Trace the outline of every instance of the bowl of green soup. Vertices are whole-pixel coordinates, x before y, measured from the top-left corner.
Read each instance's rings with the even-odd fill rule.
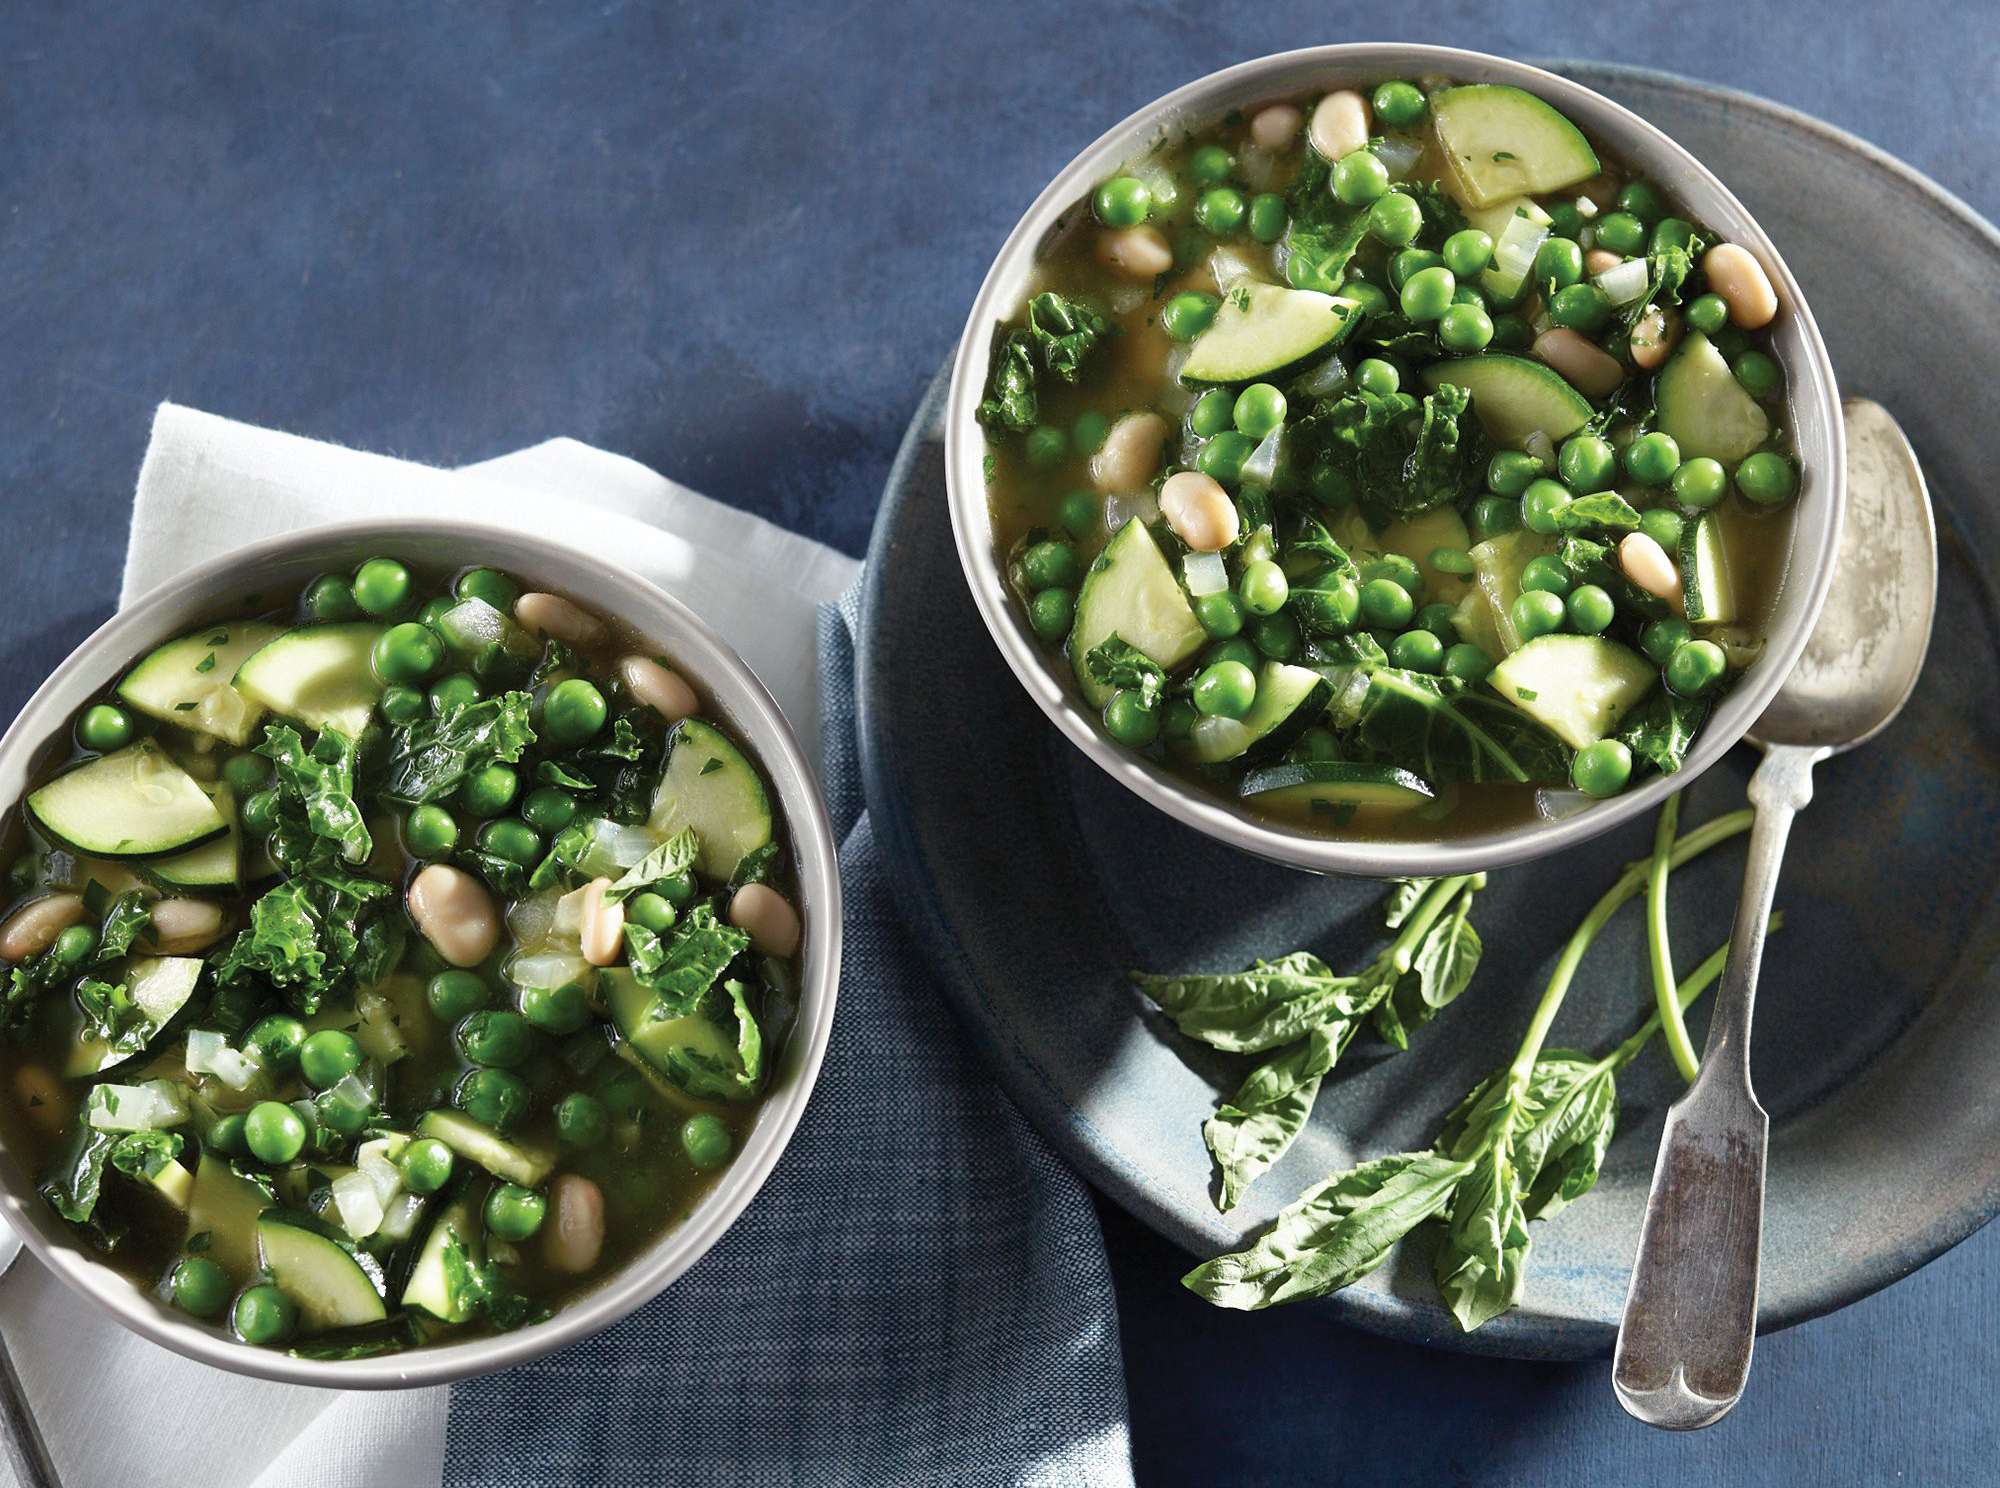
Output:
[[[305,530],[195,568],[112,618],[54,673],[1,739],[0,922],[0,1206],[42,1263],[146,1337],[209,1363],[273,1379],[346,1388],[433,1384],[520,1361],[609,1324],[656,1294],[719,1238],[771,1171],[804,1109],[825,1048],[839,970],[840,900],[832,837],[810,768],[773,700],[726,643],[676,600],[613,563],[523,533],[416,520]]]
[[[1646,121],[1578,84],[1502,58],[1442,48],[1354,44],[1293,52],[1225,69],[1146,106],[1082,152],[1041,195],[1005,243],[974,304],[947,404],[947,468],[957,549],[975,600],[1009,667],[1060,731],[1123,784],[1187,824],[1257,854],[1311,870],[1388,875],[1464,872],[1543,856],[1647,811],[1719,758],[1756,719],[1798,657],[1825,596],[1845,501],[1844,441],[1833,371],[1806,303],[1775,248],[1724,184]]]

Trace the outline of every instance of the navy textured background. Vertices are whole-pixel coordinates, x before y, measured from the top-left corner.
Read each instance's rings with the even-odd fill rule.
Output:
[[[1133,107],[1203,71],[1267,51],[1327,41],[1396,38],[1652,65],[1763,93],[1851,129],[1923,169],[1990,217],[2000,210],[2000,47],[1986,0],[1911,7],[1754,6],[1723,0],[1654,7],[1538,3],[1168,5],[1147,0],[637,6],[28,4],[14,0],[0,29],[0,485],[10,522],[0,569],[0,717],[111,608],[132,486],[153,406],[162,399],[438,463],[461,463],[563,433],[630,454],[686,482],[858,553],[907,413],[952,345],[992,249],[1042,184],[1076,149]],[[1305,1313],[1245,1318],[1208,1311],[1176,1286],[1185,1259],[1107,1211],[1123,1316],[1139,1470],[1147,1482],[1675,1483],[1991,1482],[2000,1453],[1991,1394],[2000,1352],[2000,1233],[1986,1233],[1885,1295],[1762,1344],[1750,1399],[1722,1426],[1692,1441],[1651,1436],[1618,1413],[1602,1369],[1480,1362],[1375,1342]]]

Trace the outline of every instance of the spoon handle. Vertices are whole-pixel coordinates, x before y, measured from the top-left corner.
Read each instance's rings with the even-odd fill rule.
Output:
[[[1613,1380],[1620,1402],[1638,1420],[1666,1429],[1687,1430],[1712,1424],[1734,1406],[1745,1386],[1755,1337],[1768,1120],[1752,1089],[1749,1062],[1750,1025],[1765,936],[1782,857],[1794,815],[1812,799],[1811,769],[1824,750],[1773,746],[1756,772],[1747,794],[1757,811],[1728,960],[1711,1020],[1700,1076],[1668,1113],[1614,1359]]]
[[[20,1488],[61,1488],[61,1483],[46,1443],[28,1405],[25,1389],[4,1340],[0,1340],[0,1433],[4,1433],[5,1454]]]

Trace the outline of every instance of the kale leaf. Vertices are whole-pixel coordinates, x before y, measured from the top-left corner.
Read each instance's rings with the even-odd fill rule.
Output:
[[[735,958],[750,944],[748,934],[719,920],[711,902],[695,905],[663,936],[628,920],[624,927],[629,965],[634,977],[661,997],[654,1016],[681,1016],[693,1010]]]
[[[317,1011],[324,996],[346,983],[365,984],[386,975],[401,957],[405,936],[400,917],[386,901],[393,892],[387,883],[316,864],[268,890],[250,908],[250,926],[239,934],[216,964],[217,981],[226,984],[256,975],[280,990],[297,1011],[308,1016]]]
[[[1028,302],[1026,326],[1011,331],[996,344],[989,380],[989,393],[975,414],[981,423],[1022,433],[1034,427],[1039,415],[1038,377],[1043,370],[1067,382],[1076,382],[1085,359],[1110,330],[1109,322],[1091,306],[1050,291],[1036,295]]]
[[[1615,738],[1626,745],[1635,760],[1650,765],[1663,774],[1674,774],[1682,767],[1710,708],[1710,698],[1683,698],[1662,687],[1654,689],[1643,705],[1626,717]]]
[[[1342,488],[1376,524],[1419,514],[1454,501],[1473,489],[1483,450],[1476,423],[1469,419],[1470,393],[1454,384],[1444,384],[1419,401],[1405,393],[1378,395],[1358,389],[1320,404],[1295,426],[1296,436],[1331,483]]]
[[[1139,691],[1142,706],[1151,709],[1165,692],[1167,680],[1165,671],[1142,651],[1126,642],[1114,632],[1087,653],[1085,660],[1086,669],[1092,678],[1102,685]]]
[[[531,721],[532,696],[524,691],[510,691],[457,707],[440,716],[420,718],[395,730],[391,737],[380,789],[383,796],[409,806],[439,800],[453,792],[466,777],[493,763],[516,764],[536,738]]]
[[[373,850],[372,840],[354,796],[355,744],[337,731],[321,729],[309,751],[298,733],[286,724],[267,725],[263,742],[256,751],[274,761],[280,818],[273,830],[273,851],[283,866],[295,872],[319,852],[319,842],[329,843],[347,863],[364,863]]]

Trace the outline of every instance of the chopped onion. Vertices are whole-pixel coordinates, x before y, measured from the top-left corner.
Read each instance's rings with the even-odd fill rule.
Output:
[[[559,901],[563,896],[561,890],[549,890],[522,898],[509,907],[506,917],[508,927],[517,943],[525,948],[539,948],[547,941],[554,925]]]
[[[1581,217],[1587,220],[1597,217],[1601,211],[1598,206],[1590,197],[1580,195],[1574,202],[1575,207]]]
[[[1528,216],[1517,213],[1509,221],[1495,245],[1492,269],[1495,282],[1493,287],[1502,299],[1510,298],[1530,275],[1539,249],[1549,235],[1547,223],[1538,223]]]
[[[1180,189],[1172,174],[1157,156],[1149,154],[1125,165],[1121,172],[1138,180],[1148,188],[1155,206],[1163,212],[1169,211],[1179,201]]]
[[[1251,144],[1237,158],[1235,174],[1243,182],[1259,192],[1268,188],[1274,176],[1278,160],[1276,156]]]
[[[1595,228],[1587,225],[1580,230],[1577,240],[1580,248],[1586,253],[1595,248],[1596,244]]]
[[[1104,518],[1107,532],[1117,532],[1128,521],[1134,518],[1150,522],[1159,515],[1157,500],[1150,490],[1110,496],[1105,499]]]
[[[1224,246],[1211,251],[1207,264],[1219,292],[1226,295],[1230,289],[1243,280],[1254,278],[1256,272],[1253,266],[1230,247]]]
[[[530,954],[517,954],[506,964],[504,975],[517,988],[554,988],[587,981],[595,968],[581,956],[558,951]]]
[[[1230,585],[1225,563],[1221,552],[1191,552],[1184,558],[1184,575],[1188,592],[1197,598],[1229,590]]]
[[[1341,390],[1349,380],[1349,370],[1338,356],[1331,356],[1291,383],[1291,392],[1305,398],[1317,398],[1329,396]]]
[[[185,1060],[186,1067],[192,1074],[211,1074],[232,1090],[245,1090],[262,1070],[261,1056],[253,1049],[238,1051],[230,1049],[223,1034],[210,1030],[192,1030],[188,1033]]]
[[[1614,307],[1633,303],[1645,295],[1649,281],[1648,265],[1644,259],[1629,258],[1595,276],[1593,282],[1606,296]]]
[[[1193,342],[1180,342],[1171,346],[1164,360],[1165,383],[1159,403],[1165,411],[1178,414],[1184,412],[1194,401],[1194,392],[1183,387],[1180,381],[1180,373],[1191,355],[1193,348]]]
[[[1238,719],[1216,716],[1205,716],[1197,719],[1192,727],[1191,738],[1198,756],[1207,759],[1228,759],[1240,754],[1255,740],[1252,731]]]
[[[1138,309],[1148,296],[1145,287],[1135,285],[1121,285],[1111,291],[1106,297],[1107,304],[1114,314],[1127,315]]]
[[[1544,430],[1534,429],[1523,439],[1523,450],[1535,458],[1547,470],[1556,469],[1557,455],[1551,438]]]
[[[1240,482],[1245,485],[1253,485],[1268,488],[1274,481],[1282,456],[1284,430],[1282,425],[1262,440],[1245,460],[1241,470]]]
[[[370,1089],[353,1073],[349,1073],[329,1089],[327,1093],[332,1100],[355,1111],[367,1111],[374,1106],[374,1097]]]
[[[379,1233],[392,1240],[406,1240],[414,1231],[417,1221],[425,1206],[424,1197],[404,1190],[385,1205],[383,1218],[378,1228]]]
[[[1411,141],[1394,137],[1384,139],[1375,149],[1376,157],[1384,166],[1390,179],[1395,180],[1405,179],[1422,155],[1423,151],[1421,146]]]
[[[1269,525],[1265,524],[1255,529],[1243,543],[1241,554],[1243,563],[1271,560],[1276,557],[1276,545],[1274,533]]]
[[[625,825],[601,818],[592,824],[590,841],[578,865],[579,870],[590,877],[602,876],[615,878],[639,862],[660,843],[660,837],[644,824]]]
[[[475,654],[486,647],[504,641],[508,625],[508,617],[484,599],[468,598],[454,605],[438,618],[438,627],[456,648]]]
[[[356,1151],[356,1169],[371,1181],[382,1204],[386,1206],[402,1187],[402,1175],[396,1163],[388,1155],[389,1139],[377,1138],[362,1144]]]
[[[1539,814],[1549,820],[1560,820],[1573,815],[1594,803],[1593,798],[1578,791],[1553,788],[1538,788],[1536,792],[1536,804]]]
[[[331,1186],[331,1196],[342,1227],[351,1238],[358,1240],[367,1238],[378,1230],[384,1217],[384,1206],[373,1182],[366,1174],[356,1171],[335,1179]]]
[[[154,1080],[138,1086],[101,1084],[91,1091],[88,1110],[88,1124],[95,1130],[126,1132],[157,1130],[181,1124],[188,1120],[189,1113],[178,1086],[163,1080]]]

